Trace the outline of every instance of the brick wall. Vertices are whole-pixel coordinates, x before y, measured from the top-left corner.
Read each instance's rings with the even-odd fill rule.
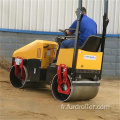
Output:
[[[102,75],[103,73],[104,78],[112,79],[117,78],[115,79],[120,79],[120,38],[115,38],[111,37],[113,38],[106,38],[105,51],[104,55],[103,70]]]
[[[37,39],[46,40],[54,41],[56,36],[49,35],[45,35],[29,34],[20,33],[4,32],[0,32],[0,59],[4,59],[10,62],[11,62],[12,54],[15,50],[33,41]],[[104,79],[120,79],[120,38],[111,38],[109,37],[107,38],[106,39],[105,52],[104,57],[102,77]]]

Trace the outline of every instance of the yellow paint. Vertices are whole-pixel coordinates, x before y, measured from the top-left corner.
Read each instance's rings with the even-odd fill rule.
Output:
[[[86,69],[97,70],[101,70],[101,66],[102,56],[102,52],[91,52],[80,50],[78,50],[78,55],[77,60],[76,69]],[[88,57],[89,58],[86,57],[87,55]]]
[[[46,69],[50,63],[54,62],[53,61],[56,57],[57,48],[58,44],[55,42],[40,40],[35,40],[35,41],[17,50],[13,53],[13,57],[20,57],[24,59],[38,59],[42,61],[40,68]],[[103,52],[90,52],[82,50],[79,49],[78,52],[77,60],[76,69],[84,69],[95,70],[99,70],[101,69],[102,53]],[[73,49],[60,49],[57,62],[57,65],[61,64],[65,64],[69,67],[71,68],[72,67],[73,53]],[[43,48],[46,46],[48,46],[47,48]]]
[[[27,45],[26,45],[23,47],[17,50],[13,53],[13,54],[14,59],[16,57],[20,57],[24,59],[38,59],[42,60],[41,67],[42,68],[47,68],[49,64],[50,63],[56,58],[57,48],[58,44],[56,42],[41,40],[36,40],[31,43]],[[48,46],[47,48],[43,48],[46,46]],[[46,57],[45,55],[46,53]]]
[[[102,53],[103,52],[90,52],[82,50],[79,49],[78,52],[77,60],[76,69],[84,69],[95,70],[99,70],[101,69]],[[57,65],[61,64],[65,64],[69,67],[71,68],[72,67],[73,53],[73,49],[60,49],[59,56],[58,55]]]
[[[57,61],[57,65],[64,64],[68,66],[68,67],[72,67],[73,51],[73,49],[69,48],[71,49],[61,49],[60,48],[59,53]]]

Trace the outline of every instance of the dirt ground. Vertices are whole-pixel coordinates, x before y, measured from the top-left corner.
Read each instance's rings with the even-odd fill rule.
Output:
[[[94,99],[86,101],[66,102],[67,103],[60,102],[54,99],[52,95],[51,91],[48,86],[46,88],[32,89],[20,89],[14,88],[11,84],[9,80],[9,72],[6,67],[6,69],[0,68],[0,120],[120,120],[120,80],[103,80],[102,79],[100,88],[98,94]],[[84,107],[86,105],[93,106],[97,106],[97,109],[89,108]],[[64,105],[65,109],[62,109]],[[83,106],[81,110],[80,106]],[[107,105],[106,109],[104,107]],[[75,106],[77,107],[72,107]]]

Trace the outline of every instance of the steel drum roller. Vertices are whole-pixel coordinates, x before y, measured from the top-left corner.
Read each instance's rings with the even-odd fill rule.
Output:
[[[62,102],[69,101],[73,101],[84,100],[88,100],[94,98],[97,94],[99,89],[99,85],[101,83],[98,81],[91,81],[86,79],[86,80],[79,81],[75,82],[76,81],[71,81],[71,77],[69,74],[68,77],[71,85],[70,86],[70,94],[68,95],[60,93],[58,91],[57,86],[58,88],[57,78],[58,78],[56,74],[52,81],[51,85],[52,93],[55,98],[56,99],[60,101],[64,101]],[[85,86],[85,84],[88,85],[90,86]],[[66,87],[65,84],[64,86]],[[64,89],[66,89],[65,87]]]
[[[34,82],[29,82],[28,79],[28,72],[27,68],[23,65],[23,69],[22,73],[24,74],[24,77],[22,77],[20,69],[17,76],[15,74],[15,67],[13,66],[11,67],[10,74],[10,81],[13,86],[13,87],[18,88],[31,88],[29,87],[34,88],[38,88],[39,86],[40,85],[36,82],[32,83]]]

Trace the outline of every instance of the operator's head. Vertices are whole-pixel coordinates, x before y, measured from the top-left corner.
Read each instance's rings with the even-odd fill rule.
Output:
[[[82,7],[81,10],[84,15],[86,15],[86,8],[84,7]]]
[[[84,7],[82,7],[81,10],[84,15],[86,15],[86,8]],[[77,8],[75,12],[76,14],[77,16]]]

